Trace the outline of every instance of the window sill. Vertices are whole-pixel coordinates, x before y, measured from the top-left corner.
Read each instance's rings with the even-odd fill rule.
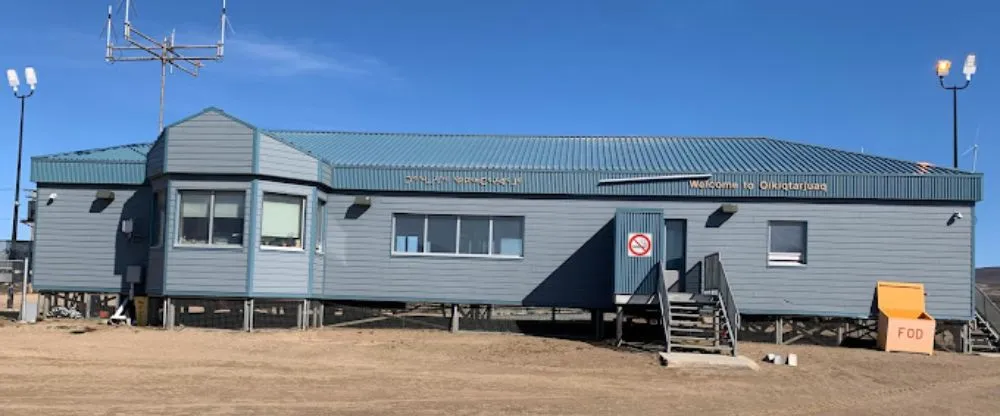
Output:
[[[422,253],[400,252],[391,252],[391,257],[422,257],[441,258],[464,259],[476,259],[499,260],[524,260],[523,256],[497,255],[471,254],[434,253]]]
[[[794,268],[798,267],[799,268],[805,267],[808,265],[805,263],[792,262],[772,261],[768,261],[767,265],[768,267],[789,268]]]
[[[303,253],[306,251],[302,248],[296,247],[287,247],[271,246],[267,246],[261,245],[260,248],[263,251],[267,251],[290,252],[296,252]]]
[[[211,244],[174,244],[172,248],[189,249],[197,249],[220,250],[236,250],[245,248],[241,245],[233,245]]]

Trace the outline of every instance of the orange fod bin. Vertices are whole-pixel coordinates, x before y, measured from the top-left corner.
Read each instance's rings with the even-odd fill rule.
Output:
[[[878,347],[886,351],[894,351],[933,354],[936,321],[925,311],[925,294],[923,285],[915,283],[887,282],[879,281],[877,285],[877,300],[879,312],[878,331]]]

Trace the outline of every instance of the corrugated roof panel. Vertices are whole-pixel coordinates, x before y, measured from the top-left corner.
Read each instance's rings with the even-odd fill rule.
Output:
[[[482,135],[281,131],[269,131],[273,135],[334,165],[424,168],[506,169],[525,170],[638,172],[714,172],[886,174],[916,174],[917,163],[843,151],[807,144],[763,138],[729,138],[553,136]],[[925,175],[963,175],[968,173],[944,168],[930,167]]]

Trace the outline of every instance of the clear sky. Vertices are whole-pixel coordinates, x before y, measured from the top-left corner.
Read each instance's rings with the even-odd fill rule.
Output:
[[[977,170],[986,173],[985,201],[978,205],[977,265],[1000,265],[1000,219],[996,215],[1000,148],[994,145],[1000,133],[1000,1],[945,1],[657,0],[391,0],[229,0],[231,26],[224,63],[208,63],[197,79],[177,72],[167,78],[166,123],[212,105],[266,128],[553,134],[760,135],[951,166],[951,95],[939,87],[933,72],[935,60],[946,57],[954,62],[949,82],[961,82],[961,62],[969,51],[977,53],[980,69],[970,88],[960,93],[960,152],[980,144]],[[28,187],[28,156],[154,140],[157,126],[159,68],[156,63],[105,63],[103,28],[109,2],[117,9],[123,0],[38,0],[8,2],[0,35],[0,66],[37,68],[40,85],[27,107],[23,185]],[[158,38],[176,29],[178,43],[216,41],[221,0],[136,0],[135,27]],[[0,153],[10,162],[0,162],[0,197],[9,202],[12,194],[19,104],[12,97],[0,100]],[[9,237],[10,202],[0,203],[0,236]],[[121,15],[115,15],[115,35],[121,39]],[[972,169],[971,153],[961,158],[962,168]]]

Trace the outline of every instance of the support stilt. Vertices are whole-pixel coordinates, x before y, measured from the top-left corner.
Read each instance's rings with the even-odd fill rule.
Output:
[[[450,332],[458,332],[460,323],[459,320],[459,305],[453,303],[451,307],[451,311]]]

